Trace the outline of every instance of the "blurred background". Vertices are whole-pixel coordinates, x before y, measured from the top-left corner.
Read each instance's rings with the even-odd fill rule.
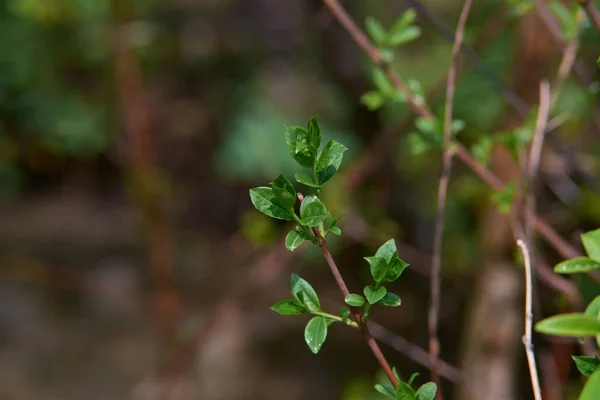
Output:
[[[360,334],[343,326],[331,326],[328,340],[317,357],[307,349],[302,335],[306,317],[281,317],[268,307],[287,296],[290,272],[296,272],[315,286],[325,308],[335,314],[344,303],[319,251],[307,245],[290,254],[282,244],[290,225],[270,219],[252,208],[247,190],[269,183],[281,170],[289,177],[300,170],[286,150],[284,124],[301,125],[318,113],[324,139],[337,139],[348,147],[340,173],[323,189],[323,200],[334,213],[342,213],[343,235],[329,243],[351,290],[358,291],[370,280],[364,256],[372,255],[382,242],[395,237],[401,258],[413,264],[390,289],[402,297],[402,307],[373,310],[372,318],[395,334],[395,348],[384,343],[381,348],[404,379],[419,371],[418,385],[429,380],[426,350],[430,268],[441,152],[410,140],[416,118],[404,104],[391,104],[369,111],[360,97],[373,88],[372,65],[318,0],[2,0],[0,10],[0,399],[174,399],[228,400],[245,399],[379,399],[372,386],[384,378]],[[441,357],[453,367],[444,379],[445,398],[474,399],[462,388],[482,385],[490,399],[532,399],[522,344],[522,269],[516,265],[514,240],[496,201],[509,193],[496,194],[457,161],[450,184],[443,255],[443,288],[440,321]],[[518,163],[492,139],[506,137],[528,140],[524,122],[537,101],[540,80],[553,81],[564,50],[531,2],[476,0],[464,36],[472,55],[459,64],[454,116],[466,123],[458,137],[506,182],[519,179]],[[540,169],[538,212],[571,244],[581,250],[579,233],[600,227],[599,71],[596,67],[600,37],[588,21],[581,22],[578,61],[562,87],[551,116],[554,125],[545,146]],[[463,1],[346,0],[344,6],[362,28],[367,16],[374,16],[388,28],[409,6],[417,8],[421,38],[397,50],[394,66],[402,78],[418,80],[434,113],[441,116],[454,30]],[[534,337],[547,399],[574,399],[583,383],[569,356],[580,351],[576,342]],[[564,294],[538,282],[536,319],[570,309]],[[574,280],[586,300],[600,293],[598,285],[582,276]],[[541,240],[536,250],[548,266],[564,259]],[[554,6],[549,15],[566,30],[564,14]]]

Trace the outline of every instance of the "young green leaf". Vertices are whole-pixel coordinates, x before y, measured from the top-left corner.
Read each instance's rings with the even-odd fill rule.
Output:
[[[374,68],[372,74],[373,82],[381,94],[390,96],[394,93],[396,89],[392,84],[383,70],[379,68]]]
[[[297,182],[298,182],[307,186],[316,188],[320,188],[322,186],[313,182],[313,179],[306,173],[296,173],[294,176]]]
[[[600,392],[600,369],[597,369],[589,378],[578,400],[597,400]]]
[[[396,294],[389,292],[387,292],[384,297],[377,302],[377,304],[380,304],[384,306],[394,307],[402,305],[401,304],[401,300]]]
[[[345,302],[351,306],[358,307],[363,306],[365,302],[365,300],[361,295],[357,294],[350,294],[345,297]]]
[[[376,384],[375,387],[376,391],[380,393],[385,396],[395,399],[396,397],[395,391],[393,387],[391,385],[387,384]]]
[[[301,222],[305,225],[311,227],[317,226],[324,221],[327,215],[327,211],[323,203],[314,195],[311,195],[304,198],[303,202],[301,203],[300,210]]]
[[[416,11],[412,8],[410,8],[405,11],[402,14],[397,20],[394,26],[398,25],[405,26],[405,27],[411,25],[415,20],[417,15]]]
[[[388,41],[390,46],[398,46],[407,43],[416,39],[421,35],[421,28],[417,26],[410,26],[400,30],[399,30],[389,34]]]
[[[492,137],[488,136],[481,135],[472,147],[471,150],[475,158],[481,163],[485,165],[489,163],[491,152],[494,143]]]
[[[335,234],[335,235],[340,236],[342,232],[340,228],[336,227],[333,227],[329,229],[328,232]]]
[[[513,202],[517,192],[515,182],[507,183],[503,189],[499,191],[495,191],[492,195],[491,199],[497,206],[500,213],[505,214],[509,213],[511,211]]]
[[[289,152],[292,156],[300,165],[308,168],[312,168],[315,160],[317,149],[312,144],[310,140],[309,133],[307,130],[301,127],[297,126],[286,125],[286,130],[285,134]]]
[[[375,304],[385,296],[387,292],[386,288],[382,286],[377,288],[369,285],[364,288],[364,293],[367,300],[370,304]]]
[[[376,252],[374,257],[381,257],[389,264],[392,260],[395,255],[397,256],[397,248],[394,239],[390,239],[380,246]]]
[[[316,149],[318,149],[320,145],[321,141],[321,134],[318,120],[318,116],[316,116],[309,120],[308,125],[308,129],[310,141],[311,145]]]
[[[375,256],[373,257],[363,257],[369,263],[370,267],[370,271],[373,278],[376,282],[381,282],[385,279],[387,272],[388,265],[386,259],[382,257]]]
[[[416,372],[412,374],[411,375],[408,381],[408,384],[412,386],[414,381],[415,381],[415,380],[420,374],[417,372]]]
[[[285,245],[288,250],[293,251],[301,245],[305,240],[304,233],[301,229],[297,228],[294,230],[290,231],[286,237],[285,241]]]
[[[596,318],[600,317],[600,295],[596,297],[588,304],[584,313],[584,314],[592,317],[596,317]]]
[[[417,390],[416,397],[417,400],[434,400],[437,390],[437,385],[433,382],[428,382],[423,385]]]
[[[572,360],[573,359],[578,369],[584,376],[588,377],[594,373],[598,368],[600,361],[596,355],[592,357],[588,356],[572,356]]]
[[[542,320],[535,325],[535,330],[542,333],[560,336],[580,337],[588,337],[600,334],[600,320],[594,317],[588,316],[582,313],[573,313],[569,314],[561,314]]]
[[[600,228],[595,230],[586,232],[581,235],[582,241],[589,258],[600,262]]]
[[[273,218],[290,221],[294,220],[292,212],[276,198],[271,188],[267,187],[258,187],[250,190],[250,196],[252,203],[256,209]]]
[[[416,394],[415,392],[410,385],[405,382],[401,381],[399,381],[395,391],[396,396],[396,400],[416,400]]]
[[[319,155],[316,170],[319,184],[323,184],[329,180],[338,170],[343,158],[343,154],[348,148],[334,140],[330,140],[325,146]]]
[[[385,278],[386,281],[392,282],[399,278],[405,269],[410,265],[397,257],[397,252],[392,260],[391,264],[388,268]]]
[[[380,92],[376,91],[368,91],[361,96],[361,103],[367,107],[370,111],[374,111],[382,107],[385,103],[385,98]]]
[[[293,208],[296,202],[296,193],[295,189],[290,181],[281,174],[275,179],[271,183],[271,187],[275,198],[288,208]]]
[[[370,16],[366,18],[366,29],[369,35],[377,45],[384,45],[387,37],[387,32],[383,26],[378,20]]]
[[[270,309],[282,315],[296,315],[303,314],[305,311],[303,307],[295,302],[291,300],[283,300],[270,307]]]
[[[554,268],[554,272],[561,274],[565,274],[580,273],[598,269],[600,269],[600,261],[593,260],[589,258],[585,257],[578,257],[566,260],[558,264]]]
[[[320,301],[315,291],[311,285],[305,280],[301,278],[295,274],[291,274],[291,292],[293,297],[297,303],[304,305],[307,310],[311,312],[317,312],[321,311]]]
[[[346,307],[342,307],[340,312],[342,320],[345,321],[349,318],[350,312],[350,310]]]
[[[318,316],[311,319],[306,326],[304,334],[305,341],[311,351],[315,354],[317,354],[322,346],[326,339],[327,333],[327,328],[328,324],[325,318],[320,316]]]

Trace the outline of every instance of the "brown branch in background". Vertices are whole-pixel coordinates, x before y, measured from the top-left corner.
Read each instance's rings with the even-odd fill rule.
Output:
[[[389,331],[381,325],[370,320],[367,324],[374,337],[376,337],[379,341],[388,345],[412,360],[428,368],[432,368],[431,359],[427,351],[413,344],[402,337],[395,334]],[[458,383],[461,378],[461,372],[455,367],[442,360],[438,360],[438,374],[453,383]]]
[[[359,309],[351,306],[351,312],[354,319],[377,360],[394,388],[398,385],[398,381],[395,376],[391,367],[378,345],[376,341],[371,334],[368,327],[362,319]],[[336,264],[332,257],[327,245],[326,239],[322,236],[317,227],[311,229],[317,239],[320,248],[335,279],[338,286],[344,297],[348,296],[350,293]],[[302,194],[298,193],[297,195],[300,202],[302,202],[304,198]]]
[[[540,85],[540,99],[534,134],[530,147],[530,151],[526,168],[523,174],[522,185],[523,194],[526,198],[526,213],[524,227],[525,242],[529,247],[533,248],[533,227],[536,213],[535,208],[535,190],[534,186],[537,173],[539,167],[545,134],[551,106],[551,98],[550,87],[547,81],[543,81]]]
[[[585,11],[588,17],[599,34],[600,32],[600,14],[597,9],[596,9],[592,0],[578,0],[578,2]]]
[[[532,327],[533,323],[532,302],[532,274],[531,263],[528,248],[524,241],[518,239],[517,244],[521,250],[523,255],[525,267],[526,281],[526,294],[525,317],[525,332],[522,339],[524,344],[530,372],[532,386],[535,400],[542,400],[538,375],[532,341]]]
[[[465,26],[473,0],[465,0],[459,19],[452,51],[452,59],[448,73],[445,106],[443,168],[438,187],[438,200],[433,249],[433,263],[431,277],[431,296],[428,320],[429,338],[429,349],[431,360],[431,373],[432,379],[441,389],[441,384],[438,371],[438,362],[440,350],[440,343],[438,337],[439,312],[441,300],[441,279],[443,236],[447,193],[452,166],[452,160],[454,153],[452,142],[452,124],[453,102],[458,55],[461,47]],[[436,397],[441,400],[443,396],[440,388]]]
[[[433,115],[427,106],[415,102],[415,98],[392,68],[388,65],[383,64],[378,51],[346,12],[340,4],[338,0],[322,0],[329,8],[336,18],[349,33],[354,38],[360,37],[361,41],[354,39],[357,43],[371,59],[375,64],[383,68],[387,76],[398,91],[406,95],[408,104],[416,114],[426,119],[432,119]],[[456,145],[456,156],[487,184],[495,190],[502,190],[504,187],[504,183],[486,167],[477,161],[463,145],[457,142]],[[571,258],[580,255],[580,252],[563,239],[559,234],[543,220],[539,217],[535,218],[535,228],[546,240],[553,247],[565,258]]]
[[[173,246],[168,217],[164,202],[164,193],[155,189],[161,183],[155,158],[155,149],[152,137],[151,118],[145,99],[140,67],[132,46],[131,30],[126,25],[131,16],[132,6],[128,0],[113,0],[112,5],[113,16],[115,23],[114,48],[115,54],[114,63],[116,83],[122,106],[125,125],[125,132],[130,151],[130,166],[134,200],[139,208],[147,231],[146,245],[149,253],[150,272],[157,295],[155,306],[157,317],[157,324],[161,337],[162,366],[171,370],[176,362],[171,355],[175,343],[175,334],[180,313],[180,296],[175,288],[173,273]]]

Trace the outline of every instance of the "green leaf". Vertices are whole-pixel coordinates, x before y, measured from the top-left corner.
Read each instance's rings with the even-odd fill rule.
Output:
[[[597,369],[589,378],[578,400],[597,400],[600,392],[600,369]]]
[[[424,138],[422,134],[414,132],[410,132],[407,136],[408,145],[410,150],[411,155],[416,156],[422,155],[432,148],[432,142]]]
[[[423,385],[417,390],[416,397],[417,400],[434,400],[437,390],[437,385],[433,382],[428,382]]]
[[[365,302],[365,300],[361,295],[357,294],[350,294],[345,297],[345,302],[351,306],[358,307],[363,306]]]
[[[301,222],[305,225],[311,227],[317,226],[324,221],[327,215],[327,211],[323,203],[314,195],[311,195],[304,198],[303,202],[301,203],[300,210]]]
[[[320,316],[318,316],[311,319],[306,326],[305,329],[304,335],[306,343],[311,351],[316,355],[325,341],[327,336],[327,322],[325,318]]]
[[[308,130],[309,134],[310,142],[315,149],[318,149],[321,143],[321,134],[318,120],[318,116],[316,116],[309,120],[308,125]]]
[[[341,317],[343,321],[345,321],[349,318],[350,312],[350,310],[346,307],[342,307],[341,310]]]
[[[405,382],[401,381],[399,381],[395,392],[396,396],[396,400],[416,400],[416,394],[415,392],[410,385]]]
[[[380,51],[381,59],[386,63],[392,63],[394,59],[394,53],[392,49],[387,47],[385,48],[381,48]]]
[[[329,229],[328,232],[330,232],[338,236],[340,236],[342,232],[340,228],[336,227],[333,227]]]
[[[415,20],[417,15],[416,11],[412,8],[410,8],[405,11],[402,14],[397,20],[394,26],[399,25],[406,27],[412,24]]]
[[[589,316],[598,318],[600,315],[600,295],[599,295],[590,302],[585,311],[584,314]]]
[[[485,165],[489,163],[491,152],[493,145],[493,140],[490,136],[486,136],[482,135],[472,147],[472,152],[474,157],[481,163]]]
[[[511,212],[513,202],[516,195],[516,186],[514,182],[510,182],[505,185],[504,189],[499,191],[495,191],[492,195],[491,199],[497,205],[499,212],[503,214],[507,214]]]
[[[291,300],[283,300],[270,307],[270,309],[282,315],[296,315],[303,314],[305,311],[303,307],[295,302]]]
[[[338,170],[343,158],[343,154],[348,148],[335,140],[330,140],[325,146],[319,155],[316,170],[319,184],[321,185],[329,180]]]
[[[420,374],[417,372],[416,372],[412,374],[411,375],[408,381],[408,384],[412,386],[412,385],[414,381]]]
[[[300,165],[308,168],[312,168],[315,160],[317,150],[311,143],[309,132],[304,128],[297,126],[286,125],[286,130],[285,134],[289,152],[292,156]]]
[[[375,257],[380,257],[384,259],[386,263],[390,263],[395,255],[397,255],[397,248],[394,239],[390,239],[379,247],[375,254]]]
[[[367,300],[370,304],[375,304],[385,296],[387,292],[386,288],[382,286],[377,288],[369,285],[364,288],[364,293]]]
[[[249,191],[252,203],[256,209],[273,218],[290,221],[294,220],[292,212],[284,205],[280,201],[276,199],[272,189],[268,187],[257,187]]]
[[[377,256],[372,257],[363,257],[369,263],[370,267],[370,271],[373,278],[376,282],[381,282],[385,279],[387,272],[388,264],[385,258]]]
[[[307,310],[311,312],[317,312],[322,311],[319,299],[315,291],[311,285],[305,280],[301,278],[295,274],[291,274],[291,292],[293,297],[297,303],[304,305]]]
[[[376,384],[375,387],[376,391],[388,397],[395,399],[396,397],[394,388],[391,385],[387,384]]]
[[[372,75],[373,82],[380,92],[385,95],[392,95],[395,91],[394,87],[383,70],[379,68],[374,68]]]
[[[307,186],[316,188],[320,188],[321,186],[322,185],[315,184],[313,181],[312,177],[311,177],[306,173],[296,173],[294,176],[297,182],[298,182]]]
[[[596,65],[597,63],[598,68],[600,68],[600,55],[596,61]]]
[[[561,274],[583,273],[591,270],[600,269],[600,261],[593,260],[589,258],[585,257],[577,257],[572,259],[566,260],[558,264],[554,268],[554,272]]]
[[[595,230],[586,232],[581,235],[582,242],[589,257],[594,260],[600,261],[600,228]]]
[[[375,43],[379,45],[383,45],[387,37],[387,33],[385,29],[381,23],[373,17],[369,16],[366,19],[366,29],[369,35]]]
[[[415,121],[415,125],[419,131],[423,133],[435,136],[441,136],[440,134],[443,132],[439,122],[436,118],[430,118],[418,117]]]
[[[400,31],[395,32],[390,34],[388,38],[388,42],[390,46],[398,46],[407,43],[416,39],[421,35],[421,28],[417,26],[409,26]]]
[[[459,133],[465,128],[466,124],[464,120],[456,119],[451,122],[451,132],[453,137],[457,135]]]
[[[384,96],[377,91],[371,91],[364,93],[361,97],[361,103],[363,104],[371,111],[377,110],[383,106],[385,102]]]
[[[593,357],[587,356],[572,356],[572,360],[573,359],[578,369],[584,376],[588,377],[594,373],[597,369],[598,365],[600,365],[600,360],[594,355]]]
[[[288,250],[293,251],[301,245],[305,240],[304,233],[301,229],[297,228],[294,230],[290,231],[286,237],[285,241],[285,245]]]
[[[296,193],[295,189],[290,181],[281,174],[275,179],[271,182],[271,186],[274,196],[278,200],[289,209],[295,206],[296,200]]]
[[[600,333],[600,320],[594,317],[588,316],[582,313],[572,313],[570,314],[561,314],[542,320],[535,325],[535,330],[542,333],[560,336],[569,336],[576,337],[580,336],[585,337],[595,336]]]
[[[380,304],[386,306],[393,307],[400,306],[401,304],[401,299],[396,294],[389,292],[387,292],[384,297],[377,302],[377,304]]]
[[[389,266],[385,279],[387,281],[392,282],[399,278],[405,269],[410,265],[397,257],[397,251],[396,256],[393,258],[391,266]]]

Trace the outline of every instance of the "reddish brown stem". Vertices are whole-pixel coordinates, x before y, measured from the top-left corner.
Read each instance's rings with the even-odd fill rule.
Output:
[[[174,286],[172,236],[170,232],[169,220],[161,193],[152,190],[160,181],[155,158],[155,148],[152,138],[151,118],[145,99],[140,67],[132,47],[130,31],[125,25],[131,14],[132,7],[130,2],[113,0],[112,6],[115,23],[114,45],[115,49],[115,77],[124,113],[125,131],[130,151],[130,165],[134,189],[133,194],[141,213],[147,232],[147,246],[149,254],[150,273],[153,279],[157,294],[155,306],[157,317],[157,324],[162,338],[165,364],[169,370],[174,366],[173,348],[178,317],[180,310],[180,297]]]
[[[375,357],[387,376],[394,389],[398,384],[398,382],[389,363],[383,354],[376,341],[371,334],[368,327],[361,318],[360,310],[356,307],[351,307],[351,312],[355,321],[358,325],[368,345],[371,349]],[[350,293],[344,280],[335,262],[332,257],[327,245],[326,239],[321,234],[318,228],[315,227],[311,229],[325,258],[333,276],[340,290],[345,297]],[[297,195],[300,202],[302,202],[304,198],[302,194],[298,193]]]
[[[431,360],[431,372],[432,380],[441,388],[441,383],[439,372],[439,361],[440,343],[438,337],[439,312],[441,300],[441,279],[443,235],[447,193],[452,166],[453,153],[452,138],[452,118],[457,62],[467,18],[472,4],[472,0],[466,0],[462,9],[456,31],[452,52],[452,61],[448,72],[445,105],[443,166],[438,188],[438,204],[434,237],[433,260],[430,289],[431,297],[428,319],[429,339],[429,349]],[[443,398],[443,393],[439,389],[435,398],[439,400]]]
[[[417,103],[413,95],[406,87],[395,71],[388,65],[382,62],[381,58],[378,51],[362,31],[351,18],[340,4],[338,0],[322,0],[329,8],[334,16],[355,40],[357,44],[361,47],[374,63],[382,67],[384,71],[397,90],[406,95],[408,104],[415,113],[420,116],[427,119],[433,118],[433,114],[426,105]],[[460,161],[468,167],[486,183],[495,190],[502,190],[505,185],[499,178],[483,165],[476,160],[462,144],[455,143],[456,155]],[[580,255],[580,253],[562,238],[546,223],[540,217],[536,217],[535,224],[536,229],[562,256],[570,258],[574,255]]]

